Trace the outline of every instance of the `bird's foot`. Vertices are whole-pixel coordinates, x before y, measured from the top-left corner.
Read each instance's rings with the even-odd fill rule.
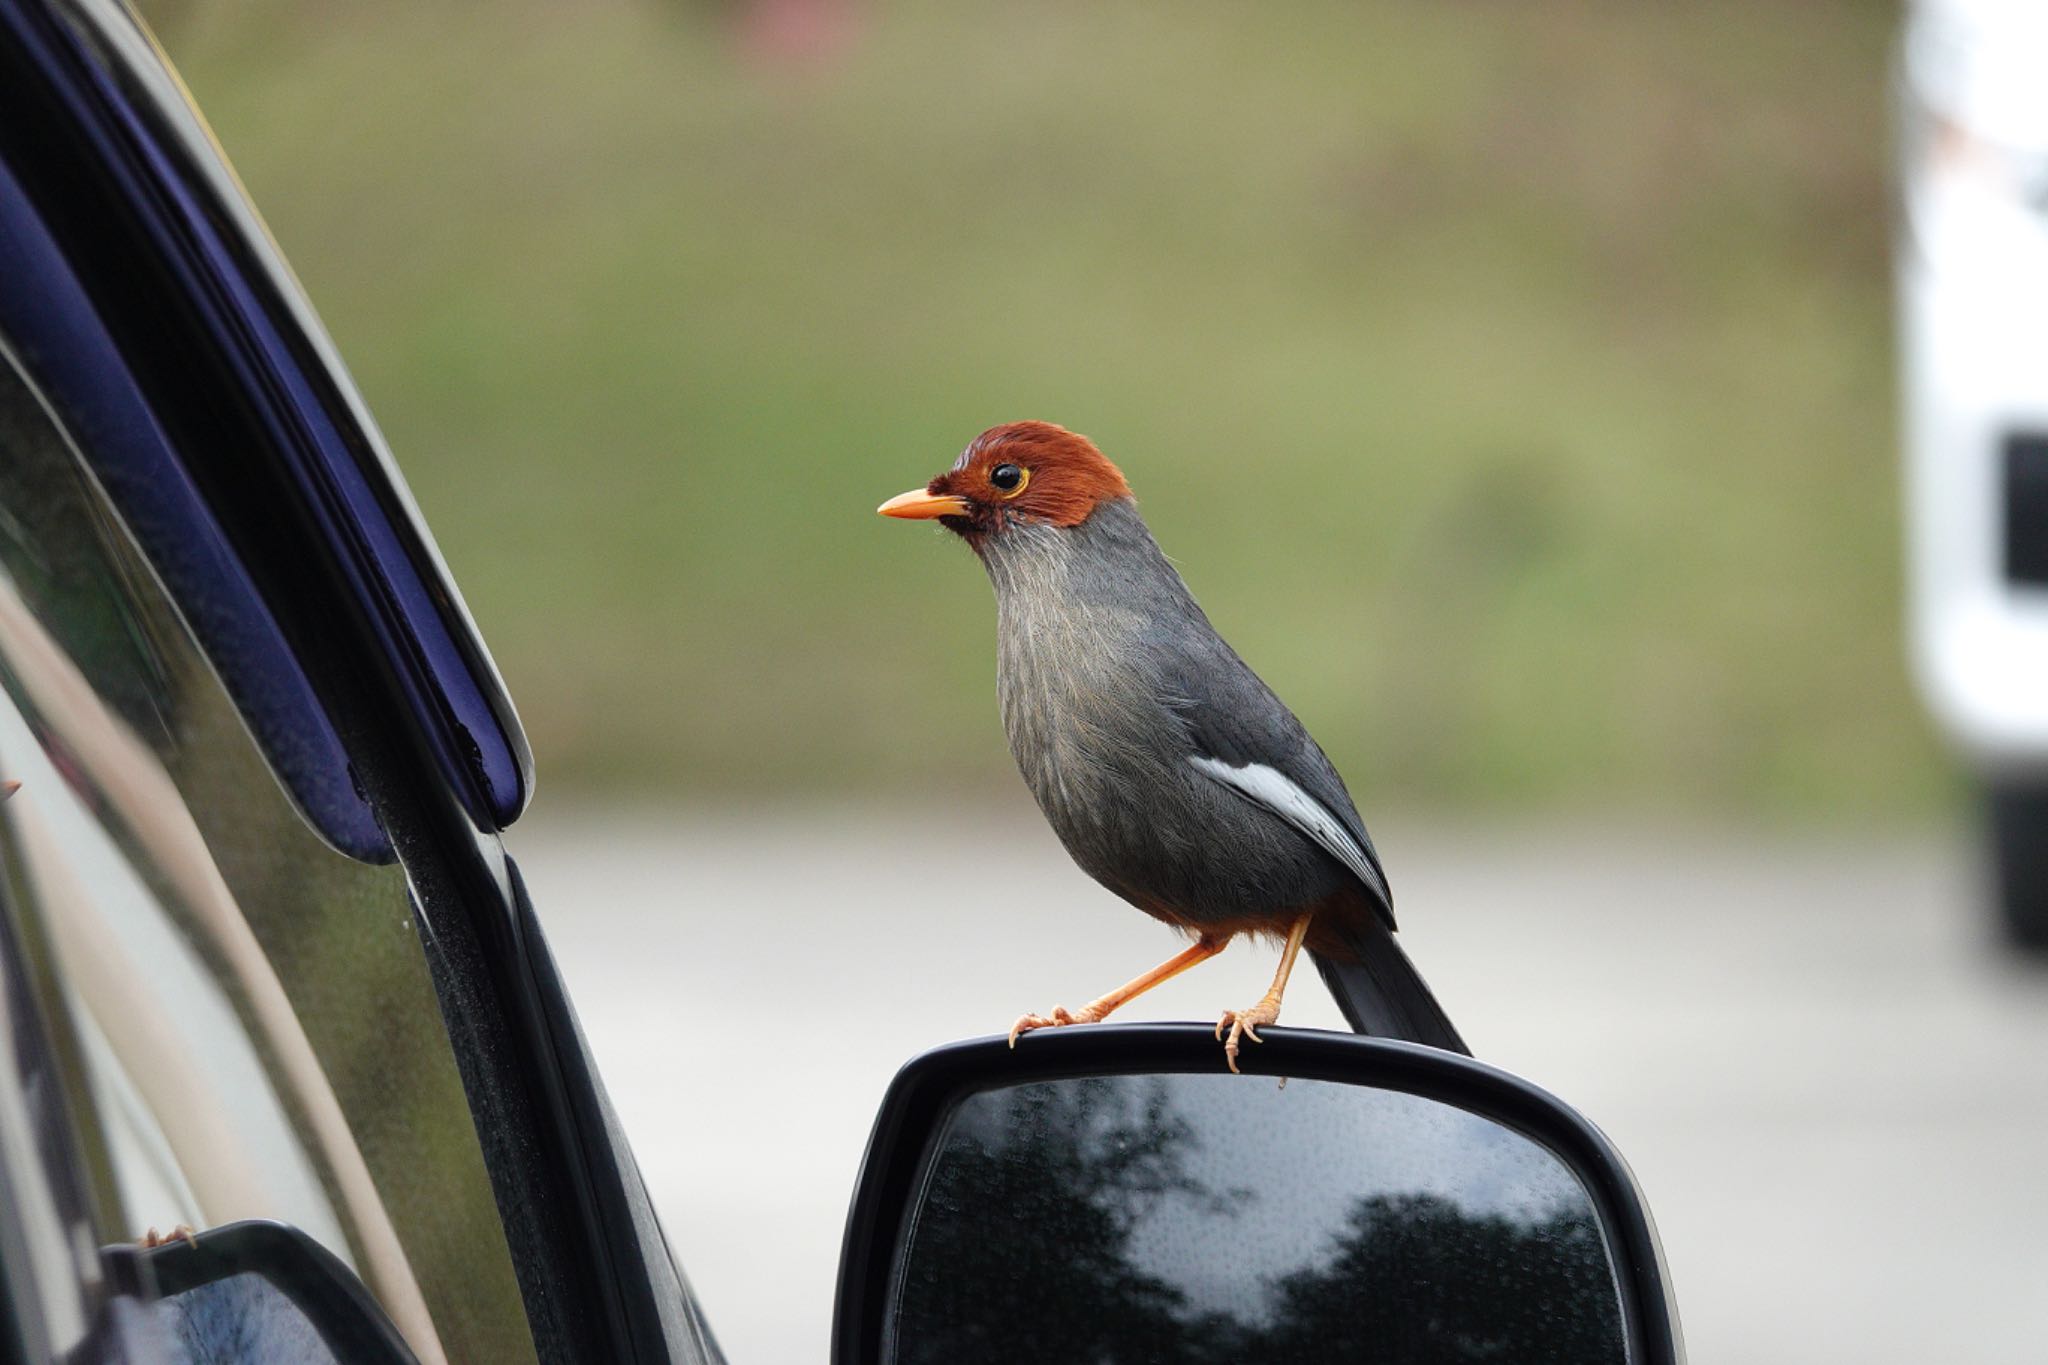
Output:
[[[1237,1063],[1240,1050],[1240,1039],[1247,1038],[1254,1043],[1264,1042],[1256,1032],[1257,1028],[1275,1023],[1279,1016],[1280,1003],[1269,995],[1248,1010],[1226,1010],[1216,1026],[1215,1036],[1220,1040],[1225,1040],[1226,1063],[1233,1074],[1240,1072]]]
[[[1014,1049],[1019,1035],[1037,1029],[1097,1022],[1109,1012],[1092,1004],[1075,1011],[1068,1011],[1064,1006],[1056,1006],[1050,1015],[1027,1014],[1020,1017],[1013,1025],[1009,1032],[1009,1045]]]
[[[180,1240],[191,1242],[196,1240],[195,1230],[188,1224],[178,1224],[167,1234],[162,1234],[153,1226],[149,1228],[144,1236],[139,1239],[139,1246],[143,1249],[154,1249]]]

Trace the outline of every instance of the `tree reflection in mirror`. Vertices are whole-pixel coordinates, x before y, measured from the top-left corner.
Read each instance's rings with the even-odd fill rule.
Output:
[[[1373,1362],[1408,1365],[1466,1362],[1623,1362],[1627,1357],[1616,1278],[1594,1204],[1575,1172],[1546,1148],[1489,1118],[1408,1093],[1302,1079],[1285,1084],[1194,1074],[1070,1079],[982,1091],[962,1102],[938,1135],[897,1254],[883,1358],[899,1365],[1071,1361],[1100,1365]]]

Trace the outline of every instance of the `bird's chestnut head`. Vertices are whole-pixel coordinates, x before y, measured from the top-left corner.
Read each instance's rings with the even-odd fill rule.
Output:
[[[924,489],[907,492],[887,501],[877,510],[884,516],[914,519],[935,519],[976,545],[1015,526],[1040,524],[1068,528],[1080,525],[1104,502],[1131,496],[1122,474],[1088,438],[1046,421],[1022,421],[989,428],[970,443],[950,470],[934,479]]]

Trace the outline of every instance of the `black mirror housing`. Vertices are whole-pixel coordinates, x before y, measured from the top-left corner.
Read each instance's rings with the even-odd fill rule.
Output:
[[[960,1206],[958,1181],[946,1186],[941,1154],[960,1145],[948,1135],[965,1123],[1014,1159],[1024,1111],[988,1112],[994,1096],[1029,1097],[1040,1124],[1088,1126],[1088,1110],[1060,1109],[1058,1096],[1103,1098],[1118,1086],[1173,1141],[1199,1149],[1202,1138],[1174,1106],[1170,1094],[1202,1097],[1184,1110],[1238,1134],[1275,1115],[1326,1117],[1317,1135],[1293,1135],[1296,1159],[1261,1175],[1265,1195],[1230,1186],[1253,1149],[1231,1144],[1227,1159],[1201,1157],[1205,1169],[1222,1173],[1189,1197],[1212,1204],[1210,1228],[1233,1229],[1230,1201],[1267,1198],[1266,1227],[1284,1214],[1272,1204],[1336,1210],[1339,1179],[1323,1189],[1319,1142],[1355,1167],[1363,1129],[1327,1123],[1331,1095],[1354,1096],[1375,1110],[1373,1131],[1427,1161],[1441,1145],[1450,1159],[1463,1150],[1432,1113],[1495,1135],[1488,1149],[1509,1145],[1556,1169],[1580,1201],[1595,1263],[1614,1283],[1601,1331],[1612,1336],[1609,1355],[1639,1365],[1675,1365],[1684,1359],[1675,1306],[1653,1224],[1633,1174],[1608,1139],[1579,1113],[1537,1086],[1467,1057],[1399,1041],[1275,1028],[1241,1056],[1242,1077],[1223,1075],[1212,1031],[1198,1024],[1083,1027],[1027,1034],[1013,1051],[1002,1037],[952,1044],[918,1056],[899,1072],[882,1103],[855,1191],[844,1242],[833,1333],[834,1365],[880,1365],[916,1356],[895,1339],[909,1296],[911,1241],[931,1237],[935,1218],[952,1217],[974,1244],[976,1212]],[[1514,1261],[1530,1252],[1553,1254],[1561,1243],[1553,1226],[1536,1224],[1521,1242],[1498,1240],[1499,1230],[1517,1225],[1493,1218],[1458,1225],[1493,1231],[1493,1255],[1434,1263],[1413,1282],[1438,1293],[1444,1275],[1507,1273],[1509,1281],[1467,1285],[1468,1301],[1486,1303],[1559,1283],[1532,1269],[1516,1282]],[[1062,1146],[1046,1168],[1071,1172],[1077,1161],[1113,1165],[1147,1157],[1127,1126],[1100,1140]],[[1030,1199],[1034,1166],[1007,1158],[1003,1186],[980,1186],[993,1225]],[[1458,1220],[1456,1206],[1424,1195],[1361,1201],[1360,1206]],[[1157,1163],[1140,1181],[1147,1205],[1198,1184]],[[1160,1283],[1119,1264],[1118,1292],[1161,1301]],[[920,1282],[950,1274],[947,1257],[936,1252],[918,1261]],[[1380,1320],[1403,1310],[1403,1293],[1378,1292],[1372,1300]],[[1186,1314],[1228,1334],[1230,1318],[1198,1303]],[[1018,1257],[1063,1255],[1055,1243],[1014,1248]],[[1439,1312],[1418,1292],[1411,1308],[1418,1319]],[[1043,1298],[1055,1315],[1072,1301],[1055,1289]],[[1181,1257],[1190,1239],[1185,1226],[1167,1244]],[[1276,1267],[1256,1261],[1246,1268],[1249,1283]],[[989,1331],[1009,1331],[991,1306]],[[1536,1317],[1554,1322],[1550,1304],[1537,1304]],[[1445,1270],[1450,1264],[1496,1269]]]
[[[270,1220],[245,1220],[174,1238],[154,1247],[120,1246],[101,1249],[114,1280],[125,1292],[156,1303],[208,1297],[202,1309],[215,1326],[246,1347],[277,1347],[293,1339],[295,1326],[316,1335],[331,1359],[366,1365],[417,1365],[415,1356],[375,1299],[345,1263],[300,1229]]]

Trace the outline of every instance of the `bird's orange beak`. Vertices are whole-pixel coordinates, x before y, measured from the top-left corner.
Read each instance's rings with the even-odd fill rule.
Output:
[[[965,499],[952,495],[933,494],[924,489],[915,489],[896,496],[881,504],[876,511],[882,516],[906,519],[932,519],[948,516],[967,516],[970,509]]]

